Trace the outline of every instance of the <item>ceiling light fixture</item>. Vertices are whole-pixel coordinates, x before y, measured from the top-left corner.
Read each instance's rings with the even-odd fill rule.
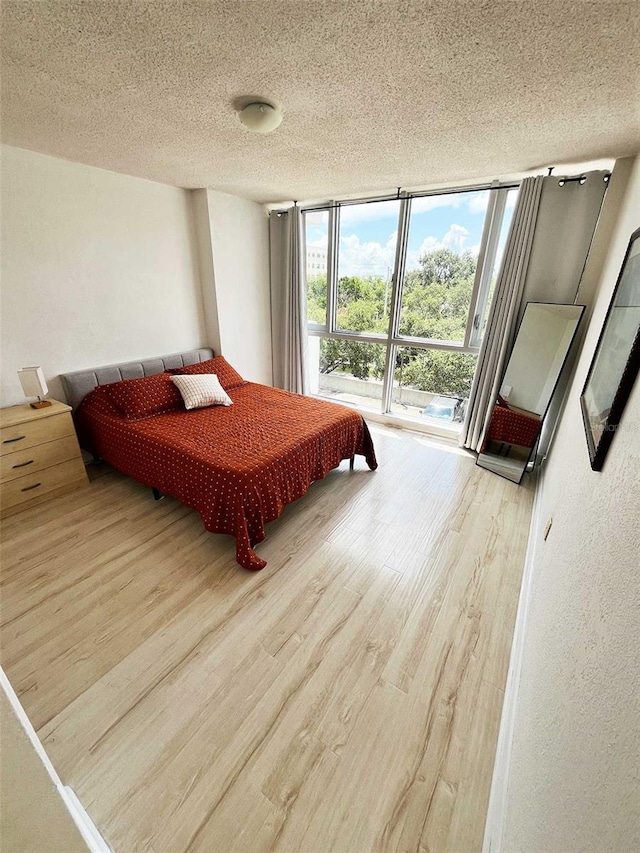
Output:
[[[244,126],[254,132],[266,134],[271,132],[279,126],[282,120],[282,112],[277,108],[266,102],[256,102],[246,105],[239,113],[239,117]]]

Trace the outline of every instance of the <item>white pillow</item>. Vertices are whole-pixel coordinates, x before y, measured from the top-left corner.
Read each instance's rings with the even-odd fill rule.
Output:
[[[192,375],[175,375],[171,377],[182,397],[187,410],[217,405],[230,406],[233,402],[221,385],[216,374],[194,374]]]

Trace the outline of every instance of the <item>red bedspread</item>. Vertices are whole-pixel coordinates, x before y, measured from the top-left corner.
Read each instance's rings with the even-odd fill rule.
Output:
[[[526,447],[533,447],[540,431],[541,418],[533,414],[529,415],[522,412],[515,411],[505,406],[495,405],[485,438],[482,450],[483,453],[489,440]]]
[[[371,435],[361,415],[345,407],[250,382],[228,391],[235,404],[229,407],[218,406],[190,411],[176,410],[133,421],[121,417],[102,386],[86,396],[75,414],[81,445],[134,479],[177,498],[200,513],[207,531],[232,534],[236,539],[236,560],[247,569],[262,569],[266,564],[251,548],[265,538],[264,524],[277,518],[285,506],[304,495],[311,484],[354,454],[364,455],[371,470],[377,467]]]

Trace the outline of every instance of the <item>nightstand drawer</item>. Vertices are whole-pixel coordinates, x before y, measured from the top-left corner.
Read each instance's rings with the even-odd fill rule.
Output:
[[[3,512],[15,506],[34,499],[49,492],[67,488],[76,487],[87,482],[84,465],[80,457],[3,483],[1,492]]]
[[[75,434],[73,422],[71,416],[68,412],[58,414],[5,427],[0,430],[0,455],[12,453],[47,442]]]
[[[0,459],[0,482],[4,482],[25,476],[60,463],[77,458],[79,452],[78,445],[75,435],[69,435],[55,441],[50,441],[40,445],[4,455]]]

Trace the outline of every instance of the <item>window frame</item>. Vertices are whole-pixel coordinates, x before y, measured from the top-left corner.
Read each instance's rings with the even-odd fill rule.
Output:
[[[327,298],[326,325],[307,321],[307,334],[316,337],[386,345],[387,349],[383,382],[382,413],[389,413],[391,408],[396,357],[398,348],[430,349],[478,355],[481,346],[482,320],[487,309],[488,298],[509,189],[519,189],[521,181],[502,183],[496,180],[488,184],[412,193],[403,192],[396,195],[334,201],[302,207],[305,290],[306,295],[306,213],[311,212],[328,212],[327,267]],[[418,197],[489,191],[489,199],[485,217],[464,337],[463,341],[447,341],[401,335],[399,331],[412,201]],[[399,199],[398,234],[391,286],[391,298],[389,322],[386,334],[340,330],[336,328],[338,291],[338,264],[341,208],[348,205],[382,202]]]

